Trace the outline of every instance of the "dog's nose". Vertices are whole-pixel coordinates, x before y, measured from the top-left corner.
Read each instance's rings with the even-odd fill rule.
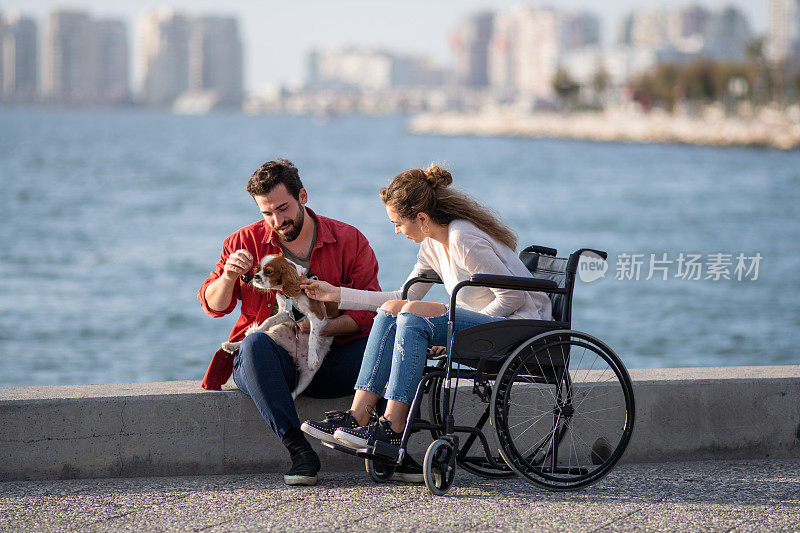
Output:
[[[242,274],[240,277],[242,282],[246,284],[248,284],[252,281],[252,277],[251,277],[247,274]]]

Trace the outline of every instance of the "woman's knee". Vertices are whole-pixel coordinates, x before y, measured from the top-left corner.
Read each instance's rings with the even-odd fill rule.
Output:
[[[393,315],[396,315],[400,313],[404,305],[408,303],[406,300],[387,300],[379,309]]]
[[[415,301],[405,303],[401,308],[400,312],[412,313],[424,317],[434,317],[443,315],[446,311],[446,307],[442,304],[437,302]]]

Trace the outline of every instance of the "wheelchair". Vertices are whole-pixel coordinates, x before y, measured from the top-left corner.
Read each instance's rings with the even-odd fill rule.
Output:
[[[452,486],[457,466],[485,478],[506,478],[520,476],[542,488],[559,491],[580,489],[600,480],[621,458],[632,435],[636,407],[630,377],[622,361],[605,343],[589,335],[571,329],[572,297],[578,263],[586,251],[606,259],[606,252],[583,248],[562,259],[555,249],[531,245],[519,254],[533,278],[478,274],[456,285],[450,297],[446,353],[429,358],[412,403],[399,450],[380,442],[359,450],[325,442],[326,446],[364,458],[368,474],[376,482],[389,481],[406,454],[410,436],[423,430],[433,437],[422,462],[425,485],[433,495],[444,495]],[[463,288],[471,286],[545,292],[552,301],[553,321],[510,319],[453,331],[457,294]],[[413,283],[442,283],[434,273],[424,273],[407,281],[403,289],[403,300]]]

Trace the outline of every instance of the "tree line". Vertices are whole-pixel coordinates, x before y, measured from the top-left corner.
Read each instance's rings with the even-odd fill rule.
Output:
[[[633,79],[626,88],[632,98],[647,108],[656,106],[671,110],[682,104],[708,104],[721,101],[729,109],[737,103],[745,101],[756,107],[773,103],[783,108],[789,105],[800,103],[800,67],[797,63],[778,65],[771,64],[764,56],[764,39],[760,38],[749,43],[746,49],[746,60],[739,62],[716,60],[704,57],[699,57],[689,62],[665,62]],[[574,102],[580,87],[563,71],[559,71],[553,81],[553,87],[562,102]],[[592,91],[595,95],[602,94],[607,88],[607,75],[601,70],[592,82]]]

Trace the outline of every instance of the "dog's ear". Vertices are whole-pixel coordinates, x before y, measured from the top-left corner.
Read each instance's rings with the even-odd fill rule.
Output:
[[[295,267],[287,261],[283,261],[280,263],[281,275],[281,281],[282,291],[284,295],[290,298],[294,298],[298,296],[300,292],[300,278]]]
[[[339,316],[339,312],[338,303],[334,302],[328,302],[324,302],[326,314],[327,318],[335,318]]]

